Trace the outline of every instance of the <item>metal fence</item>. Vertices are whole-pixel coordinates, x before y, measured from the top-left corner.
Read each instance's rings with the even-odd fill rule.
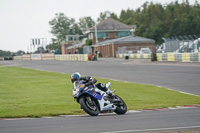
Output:
[[[190,53],[193,52],[197,53],[200,52],[200,35],[190,35],[188,36],[182,36],[167,38],[161,38],[165,41],[164,42],[157,50],[158,53],[170,52],[183,53],[188,53],[186,52]]]

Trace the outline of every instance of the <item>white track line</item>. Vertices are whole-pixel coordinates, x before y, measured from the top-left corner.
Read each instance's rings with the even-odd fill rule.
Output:
[[[103,132],[99,132],[102,133],[122,133],[137,132],[152,131],[158,131],[171,130],[186,129],[200,128],[200,126],[190,126],[188,127],[178,127],[164,128],[151,129],[147,129],[133,130],[129,130],[117,131]]]

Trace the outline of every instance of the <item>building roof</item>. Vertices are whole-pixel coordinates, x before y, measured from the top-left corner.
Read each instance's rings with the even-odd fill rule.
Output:
[[[85,40],[86,42],[87,38],[84,38],[81,43],[77,44],[75,44],[66,48],[67,49],[74,49],[83,47],[85,44]]]
[[[94,45],[92,45],[92,47],[96,47],[102,45],[117,44],[133,43],[155,43],[155,40],[147,38],[136,36],[126,36],[128,37],[123,37],[115,39],[103,41]]]
[[[136,25],[127,25],[120,22],[114,19],[110,18],[109,18],[105,20],[104,20],[97,24],[97,30],[130,30],[136,27],[134,26]],[[90,31],[95,31],[95,26],[93,27],[92,28],[91,26]]]

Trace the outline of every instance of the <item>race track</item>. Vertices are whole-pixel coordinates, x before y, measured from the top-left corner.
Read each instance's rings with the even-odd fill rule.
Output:
[[[196,95],[200,95],[200,63],[192,64],[188,63],[184,64],[178,63],[133,63],[130,61],[119,59],[103,59],[97,62],[78,62],[56,61],[19,61],[5,62],[4,64],[12,66],[17,66],[36,69],[50,71],[65,73],[72,73],[77,71],[81,73],[81,74],[99,77],[102,77],[110,79],[114,79],[123,81],[140,83],[157,85],[171,89],[188,93]]]
[[[87,116],[69,116],[49,118],[22,119],[6,120],[0,120],[0,132],[3,133],[126,133],[145,132],[160,131],[179,130],[200,129],[200,108],[185,109],[157,111],[145,111],[134,113],[128,113],[124,115],[103,115],[95,117]]]
[[[115,133],[147,132],[159,131],[180,130],[196,129],[200,130],[200,107],[195,108],[155,111],[141,111],[125,114],[127,115],[117,115],[113,114],[105,115],[101,115],[96,117],[84,116],[68,116],[49,118],[22,119],[0,120],[0,133],[40,133],[38,132],[47,133],[95,133],[108,133],[106,132]],[[83,74],[93,76],[130,82],[135,82],[140,83],[157,85],[184,92],[196,95],[200,95],[200,64],[196,63],[197,64],[163,63],[137,63],[129,61],[114,59],[103,59],[97,62],[76,62],[54,61],[16,61],[0,62],[2,64],[9,66],[16,66],[56,72],[65,73],[72,73],[78,71]]]

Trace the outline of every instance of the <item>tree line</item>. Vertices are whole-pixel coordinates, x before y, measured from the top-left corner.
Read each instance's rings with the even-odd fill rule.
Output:
[[[137,28],[135,32],[136,35],[145,37],[150,38],[156,40],[156,44],[161,44],[162,42],[162,37],[168,38],[171,37],[187,35],[200,35],[200,4],[196,1],[194,5],[189,5],[191,4],[187,0],[180,3],[177,2],[179,1],[172,2],[166,5],[164,5],[157,3],[155,4],[151,2],[151,3],[146,2],[139,8],[135,10],[128,9],[126,10],[122,10],[120,16],[118,20],[126,24],[133,24],[137,26]]]
[[[0,57],[6,57],[19,56],[25,53],[24,51],[20,50],[16,52],[12,52],[8,51],[0,50]]]
[[[193,6],[187,0],[183,0],[180,4],[177,0],[176,1],[163,5],[159,3],[146,2],[140,7],[134,10],[129,8],[126,10],[122,10],[119,16],[112,12],[111,13],[111,18],[115,19],[125,24],[130,25],[136,25],[135,35],[150,38],[155,40],[157,45],[161,44],[163,42],[162,37],[166,38],[171,37],[187,35],[200,35],[200,5],[197,0]],[[56,37],[52,39],[52,43],[45,47],[48,49],[53,50],[57,49],[61,54],[61,42],[66,39],[66,35],[74,35],[79,34],[83,38],[88,30],[95,25],[95,21],[89,16],[83,17],[79,19],[79,22],[76,22],[74,18],[69,18],[63,13],[56,13],[54,18],[48,22],[51,28],[51,33]],[[103,21],[106,17],[106,12],[101,12],[98,17],[97,22]],[[5,55],[9,54],[4,52],[4,56]],[[0,53],[3,53],[2,50]]]
[[[111,13],[111,18],[115,19],[119,21],[128,25],[136,25],[137,27],[134,35],[150,38],[155,40],[157,45],[161,44],[163,42],[162,37],[168,38],[169,37],[179,36],[186,35],[200,35],[200,4],[196,1],[194,5],[190,5],[190,3],[186,0],[181,3],[177,1],[169,3],[165,5],[159,4],[161,3],[146,2],[140,7],[134,10],[132,9],[122,10],[118,17],[115,13]],[[78,34],[84,36],[85,31],[86,31],[91,27],[95,25],[95,22],[90,16],[86,17],[80,18],[77,24],[73,18],[70,19],[62,13],[56,14],[55,18],[50,21],[49,23],[51,27],[51,32],[56,38],[56,40],[65,40],[65,36],[71,34],[71,35]],[[98,22],[103,21],[106,17],[106,12],[101,12],[97,20]]]

